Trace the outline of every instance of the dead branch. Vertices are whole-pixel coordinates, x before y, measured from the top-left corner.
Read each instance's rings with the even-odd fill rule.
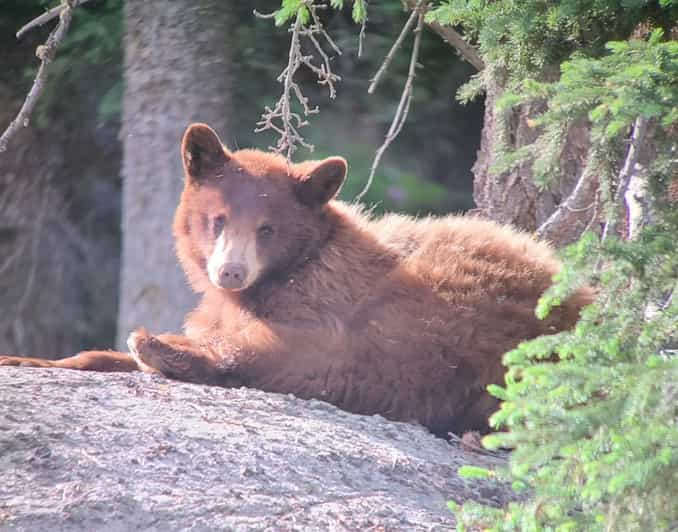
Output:
[[[630,143],[624,163],[619,175],[617,190],[614,197],[613,210],[610,218],[605,225],[602,236],[602,240],[605,240],[610,233],[614,234],[617,232],[618,218],[618,213],[623,206],[623,202],[629,190],[629,185],[637,173],[637,165],[640,154],[641,147],[647,130],[647,119],[639,115],[634,122],[633,131]],[[628,220],[635,226],[637,224],[635,220]],[[629,230],[633,226],[629,224]]]
[[[449,443],[468,452],[472,452],[494,458],[498,459],[498,463],[502,463],[507,457],[507,452],[489,450],[483,447],[480,441],[480,434],[476,432],[464,433],[461,437],[451,432],[448,432]]]
[[[373,94],[384,73],[385,73],[397,51],[402,45],[405,38],[410,31],[412,26],[418,18],[420,3],[422,2],[418,2],[416,7],[412,11],[408,19],[404,25],[399,35],[372,80],[368,89],[368,94]]]
[[[376,170],[385,151],[399,134],[407,118],[412,97],[413,87],[420,47],[421,38],[424,24],[424,19],[427,9],[427,2],[420,0],[417,6],[416,12],[418,16],[418,20],[415,32],[415,38],[410,60],[408,75],[401,97],[399,104],[390,127],[383,143],[378,150],[373,161],[368,178],[367,182],[361,192],[356,196],[355,201],[359,202],[369,190],[373,181]]]
[[[536,237],[541,240],[552,240],[552,236],[557,235],[566,226],[570,223],[570,218],[569,214],[576,213],[591,209],[595,206],[595,200],[591,201],[595,196],[597,181],[592,174],[595,171],[592,164],[588,164],[584,169],[579,179],[571,193],[566,200],[562,202],[558,207],[551,215],[535,232]]]
[[[358,50],[357,54],[358,58],[362,58],[364,40],[365,36],[367,19],[365,18],[364,18],[361,24],[361,28],[359,33],[358,42]]]
[[[427,22],[427,26],[438,35],[446,42],[456,49],[460,56],[479,71],[483,70],[485,66],[484,62],[481,57],[476,48],[467,42],[455,29],[450,26],[443,26],[435,21]],[[405,0],[409,8],[415,9],[417,4],[417,0]]]
[[[309,107],[309,101],[295,80],[295,75],[303,64],[316,75],[318,84],[326,86],[331,100],[336,97],[335,85],[341,78],[332,71],[330,57],[324,49],[321,41],[326,42],[334,52],[341,56],[341,51],[325,29],[317,14],[317,9],[322,6],[315,5],[312,0],[306,0],[305,5],[311,16],[311,23],[304,27],[299,12],[291,29],[291,40],[287,66],[276,79],[283,84],[283,93],[273,108],[266,106],[254,132],[272,130],[279,134],[276,146],[269,149],[285,154],[289,162],[298,144],[313,152],[314,146],[308,143],[298,131],[309,123],[303,118],[319,112],[318,107]],[[319,63],[315,62],[314,55],[302,53],[302,38],[306,38],[320,59]],[[301,105],[303,115],[292,110],[293,98]],[[255,11],[255,15],[261,18],[270,18],[270,15],[261,15]]]
[[[59,23],[49,36],[44,45],[40,46],[36,49],[36,56],[42,60],[32,86],[27,95],[22,106],[17,115],[7,128],[0,138],[0,153],[5,151],[9,141],[21,127],[27,127],[34,108],[45,87],[47,76],[47,70],[49,65],[55,57],[56,50],[65,36],[73,16],[73,8],[89,0],[63,0],[62,4],[56,7],[25,25],[16,35],[20,36],[31,28],[45,23],[59,15]]]
[[[31,29],[42,25],[59,16],[66,7],[75,8],[89,1],[90,0],[72,0],[69,2],[64,2],[59,5],[54,7],[26,24],[17,31],[16,36],[18,40],[22,35]]]
[[[274,19],[276,15],[276,12],[274,11],[270,13],[262,13],[255,9],[254,8],[253,13],[257,18],[266,19]]]

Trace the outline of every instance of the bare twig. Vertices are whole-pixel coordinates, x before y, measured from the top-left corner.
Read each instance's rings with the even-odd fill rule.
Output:
[[[601,154],[598,150],[591,148],[588,152],[588,158],[574,187],[567,198],[560,202],[556,210],[535,230],[535,235],[538,239],[561,243],[575,241],[589,228],[593,225],[598,217],[599,185],[598,173],[601,166]],[[565,136],[571,135],[574,129],[566,133]],[[571,124],[567,127],[579,127],[575,124]],[[591,211],[591,215],[581,214]]]
[[[397,51],[402,45],[405,38],[409,33],[413,25],[418,18],[421,2],[418,2],[416,8],[413,9],[408,19],[404,25],[400,33],[371,82],[368,90],[368,94],[373,94],[384,73],[385,73]]]
[[[610,218],[605,225],[602,236],[602,240],[605,240],[610,233],[617,233],[618,216],[618,212],[623,207],[622,203],[628,190],[630,182],[636,173],[640,151],[647,129],[647,119],[639,115],[634,122],[633,131],[630,143],[624,163],[619,175],[618,184],[614,199],[613,210]]]
[[[595,194],[595,198],[593,204],[593,212],[589,221],[582,232],[582,234],[589,231],[598,218],[599,205],[600,199],[600,195],[599,191]]]
[[[271,19],[275,18],[276,14],[276,12],[275,11],[270,13],[261,13],[255,9],[254,8],[253,13],[257,18],[266,19]]]
[[[506,459],[507,453],[499,451],[488,450],[480,445],[475,445],[471,439],[460,437],[452,432],[448,432],[447,435],[451,444],[453,444],[465,450],[471,450],[476,453],[491,457],[496,458],[503,462]]]
[[[544,223],[536,230],[535,234],[538,239],[550,239],[551,235],[558,234],[562,227],[566,225],[569,219],[568,213],[576,213],[588,210],[595,206],[595,201],[591,202],[591,198],[595,196],[596,185],[597,181],[592,174],[594,165],[590,164],[584,168],[579,179],[571,193],[558,207]],[[582,207],[581,203],[590,203],[587,207]]]
[[[455,30],[450,26],[444,26],[434,21],[427,22],[428,27],[437,34],[446,42],[456,49],[460,56],[479,71],[483,70],[485,66],[484,62],[481,57],[476,48],[470,44]],[[417,0],[406,0],[407,5],[413,10],[417,4]]]
[[[31,88],[25,99],[23,104],[17,115],[7,128],[0,138],[0,152],[5,151],[10,139],[22,127],[27,127],[33,110],[45,86],[48,66],[52,62],[57,48],[63,40],[72,19],[74,7],[83,3],[88,0],[64,0],[61,4],[24,26],[17,34],[19,36],[29,29],[44,23],[59,15],[60,20],[56,28],[52,31],[44,45],[37,47],[36,56],[40,59],[41,63]]]
[[[69,2],[63,2],[57,6],[54,7],[26,24],[17,31],[16,36],[18,40],[22,35],[34,27],[40,26],[59,16],[66,7],[75,8],[89,1],[90,0],[72,0]]]
[[[280,136],[274,149],[280,152],[285,152],[289,161],[297,145],[300,144],[312,150],[312,146],[306,143],[303,138],[298,132],[298,128],[303,127],[306,123],[299,114],[291,111],[291,98],[293,92],[303,107],[305,116],[317,113],[317,108],[312,109],[308,107],[308,100],[303,95],[294,80],[294,75],[301,64],[301,54],[299,42],[299,37],[301,26],[301,19],[298,15],[292,30],[292,37],[287,66],[277,80],[284,83],[283,93],[273,109],[266,107],[261,121],[258,122],[255,132],[259,132],[271,129],[277,132]],[[277,118],[282,122],[280,127],[274,122]]]
[[[355,201],[359,202],[369,190],[372,184],[376,170],[384,153],[393,141],[399,134],[407,118],[412,97],[414,79],[416,75],[416,71],[424,22],[424,18],[427,8],[427,3],[424,1],[420,1],[417,8],[418,19],[417,26],[415,30],[415,38],[410,60],[408,75],[401,97],[399,104],[390,127],[383,143],[378,150],[373,161],[368,178],[367,182],[361,192],[356,196]]]
[[[338,55],[342,54],[340,49],[326,31],[319,18],[317,15],[317,9],[326,6],[322,5],[314,5],[312,1],[308,0],[307,4],[314,24],[304,31],[304,34],[320,34],[329,44]],[[321,48],[319,51],[325,56]]]
[[[367,19],[366,16],[362,21],[358,39],[358,53],[357,51],[358,58],[362,58],[364,40],[365,36]]]
[[[332,71],[330,58],[323,48],[321,40],[327,43],[334,52],[340,55],[341,51],[325,29],[317,14],[317,9],[324,6],[315,5],[312,0],[306,0],[304,4],[311,16],[311,22],[307,27],[302,24],[301,12],[297,13],[295,21],[291,29],[291,40],[287,66],[278,77],[278,81],[283,83],[283,93],[273,108],[267,106],[254,132],[272,130],[279,134],[276,146],[270,148],[275,151],[285,153],[289,162],[298,145],[304,146],[311,151],[315,148],[306,141],[299,132],[300,128],[308,124],[304,117],[319,113],[318,108],[309,106],[308,100],[294,78],[299,68],[304,65],[316,75],[319,84],[327,87],[330,99],[337,97],[335,85],[341,78]],[[301,41],[303,37],[307,39],[321,60],[319,64],[314,63],[314,55],[303,55]],[[303,115],[292,110],[293,97],[301,105]],[[264,15],[254,12],[259,18],[270,18],[271,15]]]

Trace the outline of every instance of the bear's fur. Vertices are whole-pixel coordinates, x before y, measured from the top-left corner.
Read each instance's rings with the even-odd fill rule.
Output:
[[[186,317],[185,335],[150,335],[142,328],[129,337],[130,355],[110,352],[88,352],[52,363],[10,357],[0,358],[0,364],[51,365],[81,369],[106,369],[158,371],[172,378],[224,386],[242,386],[324,400],[350,412],[381,415],[394,420],[418,422],[438,434],[486,428],[487,419],[498,404],[486,391],[487,384],[503,381],[502,355],[525,339],[573,327],[582,306],[591,301],[591,291],[583,288],[542,322],[534,316],[534,307],[560,266],[548,246],[510,228],[472,216],[416,219],[394,213],[377,219],[359,208],[332,199],[345,179],[346,163],[340,158],[290,165],[280,156],[252,150],[227,151],[211,128],[197,123],[187,130],[181,150],[187,179],[173,224],[178,256],[192,287],[203,296],[200,305]]]

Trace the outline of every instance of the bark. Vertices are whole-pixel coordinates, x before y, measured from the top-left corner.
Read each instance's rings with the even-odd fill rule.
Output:
[[[21,127],[0,156],[0,326],[0,351],[53,359],[95,345],[111,345],[114,339],[118,284],[118,185],[120,153],[116,142],[117,128],[110,124],[102,127],[97,118],[97,99],[83,96],[100,93],[106,82],[97,83],[97,79],[108,80],[111,76],[110,66],[92,67],[79,86],[51,87],[51,91],[63,91],[69,98],[59,98],[59,104],[36,112],[27,127]],[[22,74],[28,64],[35,64],[35,49],[47,36],[38,32],[28,34],[20,41],[15,41],[13,33],[0,35],[0,47],[3,67],[0,80],[0,132],[16,115],[28,90]],[[48,122],[49,128],[35,127],[41,112]],[[35,13],[26,7],[26,19]]]
[[[388,421],[378,416],[354,416],[321,401],[302,401],[290,395],[269,394],[251,389],[228,389],[190,385],[141,374],[97,374],[71,371],[0,367],[0,472],[0,530],[101,531],[146,530],[384,530],[395,531],[454,530],[454,517],[445,504],[451,499],[459,503],[472,500],[496,506],[506,504],[511,489],[493,482],[461,479],[456,472],[461,465],[488,467],[506,466],[503,459],[471,453],[432,436],[419,426]]]
[[[47,133],[26,127],[13,138],[14,142],[0,160],[0,299],[2,310],[0,314],[0,351],[53,359],[94,345],[111,345],[114,337],[118,274],[117,193],[115,183],[119,170],[117,153],[103,154],[98,143],[92,140],[91,129],[67,128],[61,119],[54,117]],[[76,156],[84,149],[100,157]],[[80,195],[74,194],[72,188],[79,188]]]
[[[474,200],[479,211],[484,215],[499,222],[511,224],[519,228],[532,232],[541,227],[556,210],[559,205],[567,200],[578,182],[585,164],[589,145],[589,132],[585,124],[577,124],[570,129],[561,156],[562,179],[548,190],[541,190],[534,182],[530,163],[500,174],[492,170],[497,161],[496,137],[500,134],[499,128],[503,126],[496,113],[495,106],[503,91],[501,80],[491,80],[487,89],[485,116],[480,148],[474,168]],[[579,209],[584,205],[592,205],[596,188],[593,177],[593,188],[587,186],[575,209],[568,210],[567,222],[558,227],[558,231],[550,231],[546,238],[558,247],[575,241],[591,220],[593,209]],[[512,112],[505,135],[511,148],[517,148],[532,143],[537,136],[537,131],[529,126],[529,118],[542,110],[537,104],[524,106]]]
[[[230,41],[233,31],[229,4],[212,0],[195,1],[131,0],[125,3],[125,80],[122,138],[124,152],[122,225],[123,239],[118,336],[117,344],[122,348],[131,330],[143,325],[156,333],[179,330],[185,314],[195,302],[175,258],[171,231],[172,219],[182,186],[182,170],[179,149],[182,132],[191,121],[209,122],[226,139],[230,138],[231,72]]]

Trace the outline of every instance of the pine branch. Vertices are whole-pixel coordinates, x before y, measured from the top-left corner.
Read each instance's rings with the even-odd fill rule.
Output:
[[[89,0],[64,0],[61,4],[23,26],[17,33],[17,38],[32,28],[41,25],[58,16],[59,22],[55,29],[51,32],[44,45],[39,46],[36,50],[36,56],[40,59],[41,63],[33,83],[17,115],[7,128],[0,138],[0,152],[5,152],[10,139],[23,127],[27,127],[32,113],[46,85],[48,67],[54,58],[58,47],[64,39],[72,19],[74,8]]]

